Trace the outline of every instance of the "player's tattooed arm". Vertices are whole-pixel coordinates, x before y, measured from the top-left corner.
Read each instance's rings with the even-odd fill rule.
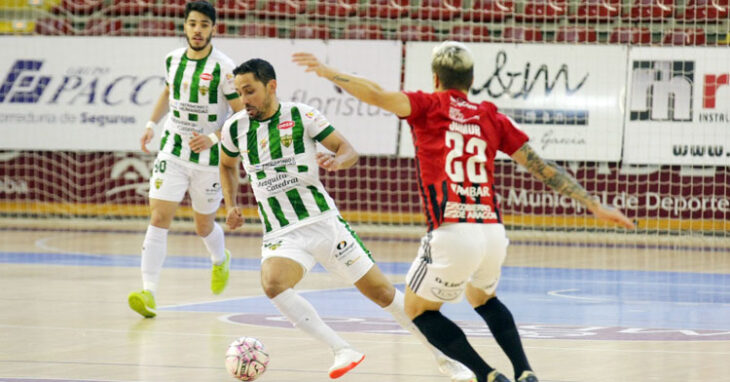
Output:
[[[531,148],[529,144],[525,144],[511,156],[515,161],[526,168],[531,174],[562,195],[570,197],[584,205],[587,209],[592,211],[600,205],[573,177],[566,172],[566,170],[553,161],[543,159]]]

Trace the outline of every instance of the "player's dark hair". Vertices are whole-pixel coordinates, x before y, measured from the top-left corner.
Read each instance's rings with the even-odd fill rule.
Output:
[[[233,75],[242,75],[248,73],[252,73],[256,80],[261,81],[265,86],[271,80],[275,80],[276,76],[274,68],[268,61],[258,58],[254,58],[243,63],[233,70]]]
[[[193,1],[186,4],[184,15],[184,20],[187,20],[189,15],[192,11],[196,11],[201,13],[210,18],[212,24],[216,24],[216,13],[215,8],[211,4],[206,1]]]
[[[434,65],[432,68],[433,72],[437,75],[444,89],[454,89],[458,90],[469,89],[473,81],[474,74],[473,73],[473,67],[463,70],[459,70],[448,67],[438,66]]]

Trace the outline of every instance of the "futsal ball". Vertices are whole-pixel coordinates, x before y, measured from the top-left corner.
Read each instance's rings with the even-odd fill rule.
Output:
[[[264,373],[269,362],[269,356],[261,342],[255,338],[249,337],[241,337],[230,344],[226,353],[226,358],[225,362],[227,370],[237,379],[243,381],[254,381]]]

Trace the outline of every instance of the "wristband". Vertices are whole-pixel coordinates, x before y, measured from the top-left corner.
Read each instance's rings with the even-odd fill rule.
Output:
[[[147,122],[145,126],[147,129],[151,129],[154,130],[157,125],[156,123],[150,120],[150,121]]]
[[[208,136],[211,140],[214,146],[216,144],[219,142],[219,138],[215,133],[212,133],[208,134]]]

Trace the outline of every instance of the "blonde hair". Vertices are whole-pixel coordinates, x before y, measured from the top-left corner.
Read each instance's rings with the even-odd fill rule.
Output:
[[[445,41],[433,49],[431,66],[433,71],[439,78],[444,88],[449,89],[469,89],[473,80],[473,74],[474,60],[471,51],[462,43],[454,41]]]

